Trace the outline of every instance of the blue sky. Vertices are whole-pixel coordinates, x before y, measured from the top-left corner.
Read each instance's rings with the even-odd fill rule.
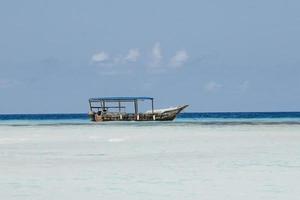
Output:
[[[236,0],[223,1],[219,0],[161,1],[157,0],[147,1],[136,0],[116,1],[85,0],[87,1],[55,0],[47,1],[39,0],[11,1],[0,1],[0,113],[41,113],[86,112],[88,108],[87,98],[101,96],[152,96],[156,98],[157,107],[173,106],[179,104],[190,104],[188,111],[210,112],[223,111],[300,111],[300,106],[300,11],[300,2],[288,0],[254,0],[250,1]]]

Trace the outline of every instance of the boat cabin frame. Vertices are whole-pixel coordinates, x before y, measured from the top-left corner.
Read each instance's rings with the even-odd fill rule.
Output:
[[[90,111],[93,112],[97,111],[106,112],[109,108],[118,109],[118,112],[121,113],[122,109],[123,109],[127,108],[121,104],[123,103],[132,103],[134,108],[134,114],[137,115],[138,115],[139,111],[139,107],[138,104],[140,101],[144,101],[146,100],[151,102],[151,106],[152,114],[154,113],[154,98],[150,97],[102,97],[98,98],[90,98],[89,101]],[[116,103],[116,106],[108,106],[109,103]]]

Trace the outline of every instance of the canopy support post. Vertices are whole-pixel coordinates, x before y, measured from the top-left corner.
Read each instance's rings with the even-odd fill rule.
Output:
[[[102,101],[102,111],[106,110],[105,109],[105,101]]]
[[[134,104],[135,112],[136,116],[138,113],[138,105],[137,100],[134,100]]]
[[[92,107],[90,99],[89,102],[90,110],[92,113]]]
[[[154,112],[154,102],[152,98],[151,102],[152,106],[152,115]]]

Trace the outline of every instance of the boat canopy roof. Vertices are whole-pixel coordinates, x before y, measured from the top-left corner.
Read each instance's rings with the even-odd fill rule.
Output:
[[[97,98],[90,98],[89,101],[92,102],[107,101],[129,101],[144,100],[152,100],[155,98],[149,97],[101,97]]]

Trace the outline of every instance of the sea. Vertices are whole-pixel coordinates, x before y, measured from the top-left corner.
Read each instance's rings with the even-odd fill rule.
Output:
[[[252,200],[257,199],[288,200],[299,199],[300,193],[300,112],[265,112],[235,113],[182,113],[173,122],[90,122],[87,114],[36,114],[0,115],[0,199],[11,200],[50,200],[82,199],[145,200],[176,199],[193,200],[198,199],[219,200],[223,199],[236,200],[247,199]]]

